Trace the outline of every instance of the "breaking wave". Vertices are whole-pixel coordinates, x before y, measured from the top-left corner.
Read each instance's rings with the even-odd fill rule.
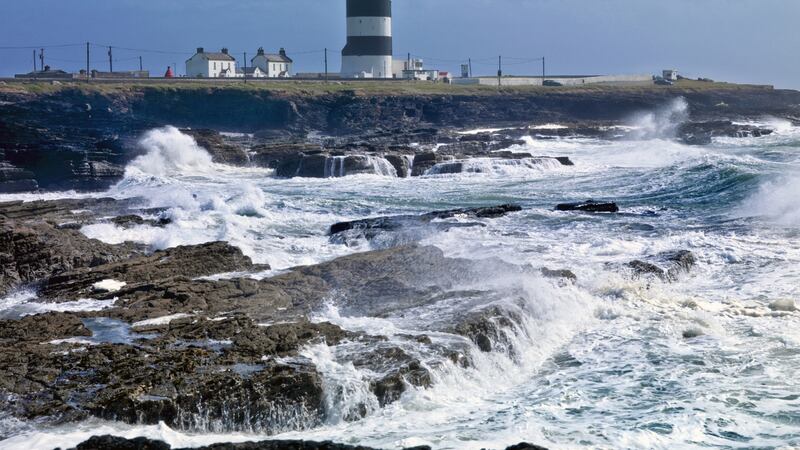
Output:
[[[192,137],[182,133],[176,127],[168,126],[167,127],[151,130],[140,140],[139,145],[146,153],[132,161],[126,168],[126,177],[148,176],[165,177],[170,175],[195,172],[207,173],[216,166],[212,161],[212,157],[207,151],[200,147]]]
[[[780,225],[791,226],[800,226],[800,174],[794,174],[771,181],[762,184],[757,192],[748,198],[737,210],[738,215],[742,217],[762,217]]]

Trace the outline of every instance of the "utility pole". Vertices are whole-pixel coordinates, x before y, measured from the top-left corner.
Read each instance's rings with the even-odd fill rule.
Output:
[[[90,44],[88,41],[86,44],[86,71],[87,83],[89,83],[91,75],[90,74]]]
[[[498,59],[498,86],[499,88],[502,84],[502,56],[499,56]]]
[[[139,71],[142,72],[143,70],[142,56],[139,56]]]
[[[243,70],[244,82],[246,85],[247,81],[247,54],[248,53],[244,52],[243,57]]]
[[[110,46],[108,47],[109,67],[109,72],[112,73],[113,73],[113,62],[112,47]]]
[[[472,67],[471,58],[472,57],[468,58],[469,72],[469,77],[472,78],[473,74]]]
[[[44,48],[41,48],[40,51],[40,56],[39,54],[41,70],[44,71],[44,65],[45,67],[44,58]]]
[[[34,48],[33,53],[33,72],[36,72],[37,70],[36,54],[36,50]]]
[[[543,82],[546,76],[546,62],[545,57],[542,57],[542,78]]]
[[[326,47],[324,50],[324,63],[325,79],[326,83],[328,80],[328,50]]]

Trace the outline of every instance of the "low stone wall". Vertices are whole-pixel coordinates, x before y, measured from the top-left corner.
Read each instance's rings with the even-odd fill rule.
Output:
[[[560,83],[565,86],[573,86],[589,84],[608,83],[620,84],[631,83],[643,83],[652,82],[652,75],[640,74],[638,75],[618,75],[596,76],[581,76],[569,77],[565,76],[543,77],[503,77],[500,82],[502,86],[543,86],[543,80],[551,80]],[[452,84],[467,85],[477,85],[494,86],[498,85],[498,77],[486,77],[456,78],[452,80]]]

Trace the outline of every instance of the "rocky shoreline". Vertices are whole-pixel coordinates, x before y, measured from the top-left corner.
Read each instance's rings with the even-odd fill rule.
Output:
[[[480,306],[497,294],[477,281],[493,274],[541,274],[560,285],[576,280],[570,270],[515,266],[495,259],[469,260],[447,257],[437,248],[417,245],[411,238],[379,250],[357,253],[312,266],[295,268],[267,278],[251,277],[270,268],[252,263],[240,250],[222,241],[151,252],[130,244],[109,245],[87,238],[69,225],[128,219],[144,212],[141,200],[74,199],[0,204],[0,261],[4,296],[23,288],[35,291],[37,299],[24,304],[29,309],[9,310],[0,319],[0,407],[13,417],[51,425],[72,423],[92,417],[135,424],[165,424],[175,429],[199,432],[245,432],[269,435],[318,427],[330,419],[353,421],[398,400],[407,389],[424,389],[432,385],[431,370],[442,363],[470,367],[475,352],[516,352],[508,334],[522,323],[518,312],[497,306],[471,308],[428,326],[428,332],[460,336],[463,340],[445,344],[424,334],[392,337],[346,330],[330,322],[312,319],[337,292],[346,292],[337,303],[343,315],[382,317],[412,313],[416,308],[459,297]],[[474,226],[522,210],[513,204],[493,207],[440,211],[418,216],[385,217],[332,225],[331,236],[354,232],[349,239],[369,239],[403,232],[405,228],[462,226],[472,220]],[[307,349],[316,345],[335,345],[346,342],[358,347],[349,362],[374,374],[368,386],[375,401],[331,409],[331,390]],[[634,276],[667,281],[692,268],[694,257],[688,252],[679,252],[617,268]],[[423,361],[406,350],[402,342],[425,345],[436,358]],[[167,448],[152,444],[119,443],[115,448]],[[348,448],[306,445],[299,448]],[[213,448],[274,448],[233,446]],[[208,276],[231,273],[222,279]]]
[[[538,155],[504,151],[527,140],[578,137],[621,139],[636,132],[621,126],[642,111],[656,111],[677,98],[684,98],[688,105],[686,123],[672,132],[687,144],[706,144],[715,136],[763,136],[773,129],[739,123],[769,117],[800,121],[800,92],[754,87],[731,89],[600,89],[424,95],[361,92],[355,89],[324,93],[312,93],[209,88],[164,88],[137,86],[107,90],[82,86],[67,86],[35,92],[10,86],[0,90],[0,192],[77,189],[88,190],[103,189],[123,178],[125,165],[144,151],[137,143],[147,130],[170,125],[181,127],[212,155],[216,162],[238,166],[275,168],[277,177],[331,177],[371,172],[402,177],[426,174],[480,171],[482,166],[467,162],[476,158],[489,158],[500,164],[572,164],[560,155]],[[491,126],[505,129],[464,135],[458,130]]]
[[[539,276],[556,289],[566,289],[578,279],[569,267],[519,266],[494,258],[465,259],[447,256],[438,248],[421,244],[426,235],[458,228],[479,229],[491,221],[523,212],[519,205],[505,204],[433,211],[419,215],[381,216],[330,224],[328,238],[332,244],[355,247],[368,242],[373,250],[276,272],[267,264],[257,264],[229,242],[212,242],[157,250],[131,243],[110,244],[86,237],[80,230],[89,225],[165,227],[173,220],[159,206],[143,199],[89,198],[0,203],[0,296],[22,299],[0,315],[0,409],[6,417],[47,427],[98,419],[137,425],[160,424],[186,432],[272,435],[358,420],[400,400],[405,393],[431,388],[441,367],[471,368],[479,356],[494,352],[513,358],[519,351],[514,341],[525,320],[517,286],[498,286],[486,280]],[[386,96],[347,92],[317,96],[242,91],[137,89],[110,93],[70,88],[40,94],[0,91],[0,188],[0,192],[70,189],[100,190],[123,178],[125,165],[145,151],[138,142],[149,129],[177,125],[221,165],[272,168],[276,176],[322,178],[366,174],[407,177],[484,171],[487,167],[527,165],[564,169],[576,163],[561,154],[538,155],[519,150],[527,141],[565,138],[626,139],[641,131],[622,125],[636,111],[661,108],[678,94],[687,98],[688,118],[669,132],[686,145],[707,144],[715,137],[766,136],[776,131],[768,125],[749,124],[767,114],[797,122],[800,93],[759,89],[728,91],[682,91],[527,93],[466,96]],[[671,283],[693,269],[697,259],[691,252],[675,249],[625,263],[608,263],[606,269],[634,280]],[[413,334],[353,331],[322,314],[334,301],[342,317],[399,318],[438,304],[458,304]],[[368,376],[364,393],[354,401],[346,386],[326,384],[325,365],[318,352],[343,343],[353,350],[340,359]],[[615,202],[568,198],[553,206],[553,214],[627,214]],[[77,449],[166,449],[164,442],[95,436]],[[214,445],[218,449],[343,449],[363,447],[296,441]],[[503,128],[468,132],[464,129],[498,124]],[[492,300],[515,298],[507,308]],[[244,111],[235,121],[225,109]],[[512,449],[540,449],[527,443]],[[207,108],[206,101],[218,102],[219,108]],[[424,355],[409,348],[424,346]]]

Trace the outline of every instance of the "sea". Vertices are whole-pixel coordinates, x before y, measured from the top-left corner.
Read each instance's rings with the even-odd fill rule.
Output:
[[[546,138],[531,126],[531,136],[509,150],[541,155],[568,156],[575,166],[520,160],[472,159],[468,172],[401,178],[385,171],[375,175],[334,176],[318,179],[278,179],[270,169],[231,167],[214,163],[208,153],[174,127],[150,130],[139,142],[145,154],[128,165],[124,179],[103,193],[67,192],[3,195],[0,200],[98,196],[146,198],[153,207],[164,207],[172,223],[161,229],[145,225],[124,229],[111,224],[88,224],[80,232],[108,243],[135,241],[156,249],[221,240],[231,242],[258,263],[269,263],[273,270],[252,276],[269,277],[296,266],[315,264],[386,244],[365,241],[348,246],[330,240],[326,233],[332,223],[362,218],[511,203],[523,206],[523,211],[483,222],[485,226],[442,229],[419,236],[419,244],[439,247],[447,256],[474,259],[497,258],[516,265],[572,270],[578,281],[569,284],[537,276],[490,273],[475,282],[498,287],[513,286],[513,300],[490,296],[485,303],[508,303],[523,319],[509,335],[515,352],[473,353],[470,367],[443,362],[422,344],[415,348],[403,339],[404,349],[429,365],[434,383],[428,388],[409,387],[398,401],[381,408],[368,388],[371,374],[357,368],[347,359],[353,344],[307,346],[301,354],[315,363],[325,379],[327,423],[317,429],[270,435],[181,431],[160,425],[132,425],[96,420],[54,427],[0,415],[0,449],[69,448],[96,434],[161,439],[176,447],[271,439],[327,440],[392,449],[425,444],[437,449],[501,449],[524,440],[553,449],[800,449],[800,314],[793,306],[800,301],[800,127],[768,116],[748,123],[776,130],[766,137],[718,137],[707,145],[685,145],[675,138],[675,129],[686,117],[686,103],[679,99],[660,110],[633,116],[624,127],[624,139]],[[332,322],[344,328],[389,337],[425,333],[438,342],[457,342],[463,337],[430,332],[430,322],[447,319],[455,309],[486,305],[434,304],[409,314],[372,317],[341,313],[334,299],[311,319]],[[698,260],[692,269],[670,280],[634,277],[620,268],[632,260],[651,260],[663,252],[689,249]],[[555,211],[555,204],[589,199],[618,202],[620,214],[590,214]],[[39,311],[35,291],[22,290],[0,301],[0,310]],[[351,420],[358,405],[366,405],[366,417]]]

